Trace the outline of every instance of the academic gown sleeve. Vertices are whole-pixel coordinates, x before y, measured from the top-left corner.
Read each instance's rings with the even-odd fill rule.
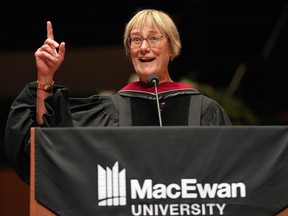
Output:
[[[44,117],[43,115],[44,125],[38,125],[36,121],[36,100],[37,86],[35,81],[27,84],[20,94],[16,97],[11,106],[6,125],[5,136],[5,151],[6,157],[9,163],[23,181],[29,184],[30,172],[30,127],[60,127],[95,126],[119,126],[119,120],[118,113],[111,99],[108,97],[93,96],[85,98],[68,98],[68,89],[63,86],[55,86],[53,95],[49,97],[45,100],[45,105],[48,112]]]
[[[208,106],[201,106],[205,108],[202,110],[201,119],[201,126],[230,126],[232,125],[231,121],[229,117],[223,108],[218,102],[214,100],[210,100],[210,102]],[[205,95],[202,101],[207,100],[207,97]]]

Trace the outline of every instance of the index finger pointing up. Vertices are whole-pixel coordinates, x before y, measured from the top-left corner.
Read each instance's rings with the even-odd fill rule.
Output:
[[[53,40],[54,40],[54,38],[52,24],[50,21],[47,21],[47,38],[49,38]]]

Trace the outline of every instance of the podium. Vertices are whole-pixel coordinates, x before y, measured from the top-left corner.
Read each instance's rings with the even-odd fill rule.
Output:
[[[161,215],[208,215],[283,216],[288,215],[288,181],[288,127],[282,126],[248,126],[172,127],[130,127],[108,128],[99,127],[89,128],[31,128],[31,167],[30,202],[30,216],[73,215],[87,216],[94,215],[108,216]]]

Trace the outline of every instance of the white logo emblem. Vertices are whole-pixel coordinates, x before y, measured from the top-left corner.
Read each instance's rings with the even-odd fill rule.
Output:
[[[101,206],[121,206],[126,205],[126,197],[127,199],[126,192],[126,170],[124,169],[120,171],[119,170],[119,164],[120,163],[116,162],[113,167],[112,170],[106,166],[106,170],[99,165],[98,166],[98,205]]]

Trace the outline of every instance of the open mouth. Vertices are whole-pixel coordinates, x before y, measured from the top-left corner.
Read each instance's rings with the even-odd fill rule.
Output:
[[[150,62],[154,60],[156,58],[140,58],[138,59],[142,62]]]

